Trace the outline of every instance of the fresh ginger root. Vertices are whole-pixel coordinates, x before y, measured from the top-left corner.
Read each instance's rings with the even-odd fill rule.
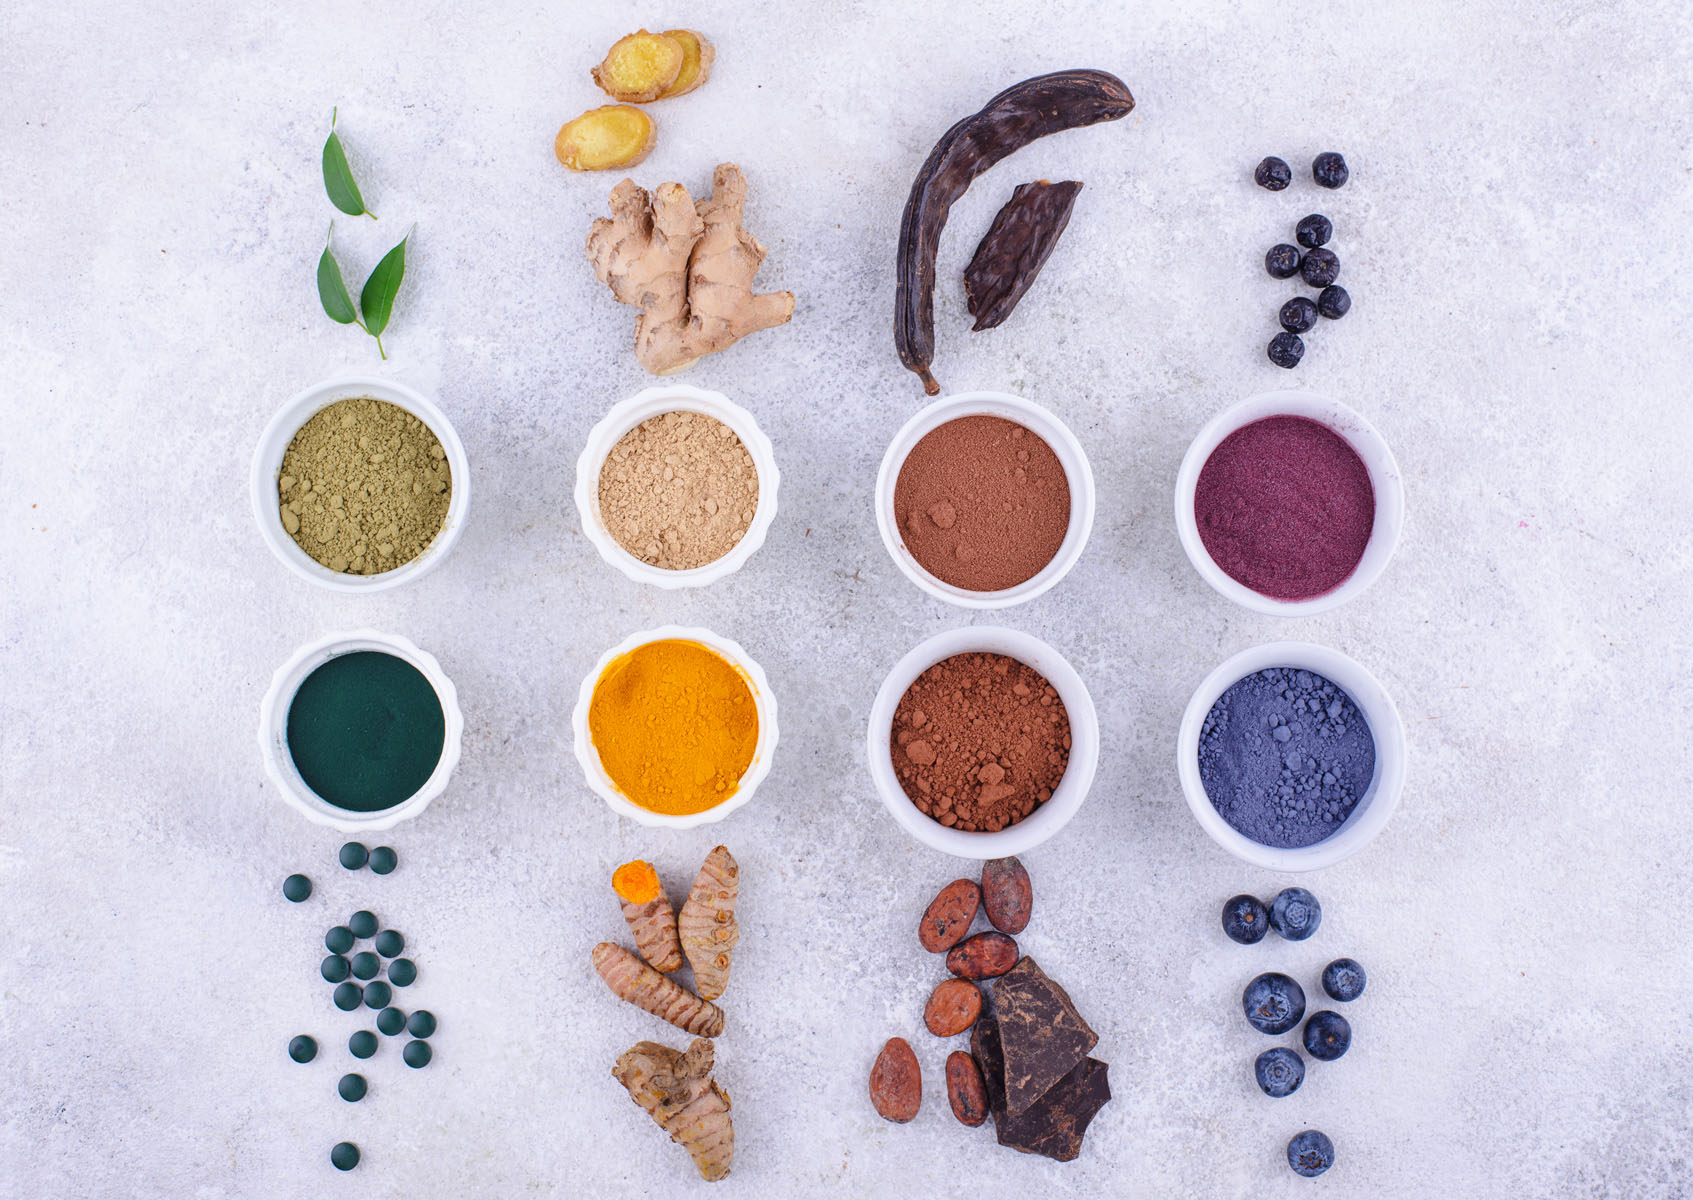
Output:
[[[684,52],[683,64],[674,83],[657,98],[670,99],[694,91],[708,80],[715,57],[715,48],[707,38],[693,30],[667,30],[664,36],[675,40],[681,45]]]
[[[738,941],[738,925],[734,911],[738,895],[738,864],[725,846],[719,845],[710,852],[697,876],[681,912],[679,926],[681,944],[693,969],[698,994],[708,1001],[718,999],[726,989],[731,967],[731,954]]]
[[[622,865],[613,872],[612,886],[622,903],[622,913],[635,939],[637,950],[654,969],[666,974],[680,970],[684,961],[678,935],[677,916],[669,899],[665,894],[655,869],[647,861],[637,860]]]
[[[594,968],[615,995],[699,1038],[721,1036],[725,1026],[725,1018],[721,1009],[663,975],[624,947],[603,941],[593,948],[592,957]]]
[[[640,164],[656,145],[656,126],[651,117],[639,109],[626,105],[606,105],[586,112],[562,126],[555,138],[555,154],[561,164],[573,171],[593,171],[622,168]]]
[[[747,334],[787,323],[795,303],[791,291],[754,295],[752,285],[766,249],[741,227],[747,185],[737,165],[725,162],[715,169],[713,195],[695,202],[680,183],[664,183],[651,195],[627,178],[611,192],[612,217],[595,220],[585,248],[596,275],[621,302],[643,310],[635,325],[635,353],[648,372],[664,376],[682,370],[704,355],[723,350]]]
[[[688,57],[686,49],[680,40],[670,34],[654,34],[642,29],[618,40],[591,73],[596,84],[615,100],[625,103],[648,103],[666,94],[677,83]]]
[[[676,1142],[688,1150],[702,1179],[718,1181],[730,1174],[735,1143],[729,1096],[710,1078],[714,1063],[714,1048],[711,1042],[696,1038],[684,1053],[651,1041],[641,1041],[619,1057],[612,1073],[630,1095]]]

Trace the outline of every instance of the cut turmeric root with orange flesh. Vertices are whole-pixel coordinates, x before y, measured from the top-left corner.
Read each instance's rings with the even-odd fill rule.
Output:
[[[613,45],[601,63],[593,68],[591,74],[596,84],[610,96],[623,103],[646,103],[659,98],[676,84],[688,57],[684,44],[675,37],[665,34],[654,34],[643,29],[620,39]]]
[[[651,1041],[640,1042],[618,1058],[612,1073],[633,1098],[674,1141],[688,1150],[702,1180],[719,1181],[730,1174],[734,1148],[734,1134],[728,1094],[711,1079],[715,1050],[710,1042],[696,1038],[685,1053]]]
[[[664,36],[674,39],[682,46],[684,53],[683,65],[674,83],[657,98],[669,99],[694,91],[708,80],[716,53],[713,44],[701,34],[690,30],[668,30]]]
[[[646,113],[628,105],[607,105],[589,111],[563,125],[555,138],[555,154],[562,165],[573,171],[591,171],[615,169],[636,165],[646,158],[656,143],[656,125]]]
[[[738,942],[738,924],[734,912],[738,894],[738,865],[726,847],[720,845],[712,850],[704,862],[681,912],[679,926],[681,944],[693,969],[699,995],[709,1001],[720,997],[726,988],[730,973],[732,952]]]
[[[614,871],[612,885],[622,904],[622,913],[635,939],[637,950],[654,969],[667,974],[679,970],[684,962],[678,935],[677,916],[669,899],[665,894],[655,869],[647,861],[637,860],[622,865]]]
[[[592,957],[594,968],[615,995],[697,1037],[715,1037],[721,1035],[725,1026],[725,1017],[721,1009],[661,974],[624,947],[603,941],[594,947]]]

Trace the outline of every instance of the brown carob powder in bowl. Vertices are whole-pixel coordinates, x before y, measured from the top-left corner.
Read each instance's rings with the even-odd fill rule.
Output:
[[[747,449],[727,423],[702,413],[680,409],[649,419],[628,432],[616,443],[601,467],[598,486],[600,518],[615,541],[633,556],[662,569],[687,570],[704,566],[728,554],[748,532],[760,497],[757,470]]]
[[[922,568],[944,582],[969,591],[993,592],[1015,587],[1038,575],[1057,555],[1069,527],[1071,503],[1069,482],[1060,460],[1045,441],[1025,428],[1001,417],[977,415],[950,420],[919,439],[901,465],[894,489],[895,517],[905,545]]]
[[[955,655],[930,666],[908,688],[893,714],[891,754],[894,770],[906,795],[920,811],[946,826],[970,832],[997,832],[1024,819],[1050,798],[1066,771],[1071,744],[1070,722],[1064,704],[1048,680],[1026,664],[1006,655],[973,652]]]

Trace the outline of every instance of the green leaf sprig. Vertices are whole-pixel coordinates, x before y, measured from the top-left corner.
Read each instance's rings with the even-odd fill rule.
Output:
[[[381,259],[364,284],[356,307],[332,251],[333,220],[317,265],[317,284],[320,301],[326,314],[340,325],[355,324],[375,339],[381,356],[387,359],[381,336],[389,324],[393,305],[404,278],[407,245],[415,227]],[[332,110],[332,129],[323,151],[323,176],[327,195],[337,209],[352,216],[367,215],[377,219],[365,206],[335,128],[338,110]]]
[[[360,190],[353,176],[341,141],[335,128],[338,116],[338,107],[332,110],[332,128],[324,145],[322,155],[322,169],[325,188],[329,198],[337,209],[351,216],[368,215],[374,220],[378,218],[366,208]]]

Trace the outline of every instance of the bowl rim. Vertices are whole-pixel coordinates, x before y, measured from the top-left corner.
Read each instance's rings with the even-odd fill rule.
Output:
[[[1177,771],[1188,807],[1202,829],[1223,849],[1251,865],[1279,871],[1304,872],[1332,866],[1361,851],[1380,833],[1399,805],[1407,773],[1407,750],[1402,720],[1393,698],[1370,671],[1348,655],[1330,647],[1301,641],[1275,641],[1252,646],[1231,656],[1207,674],[1195,690],[1184,711],[1177,736]],[[1343,689],[1364,715],[1375,742],[1375,770],[1370,785],[1342,826],[1323,841],[1299,849],[1264,846],[1235,830],[1215,809],[1203,788],[1198,765],[1198,744],[1203,722],[1218,697],[1239,679],[1270,667],[1291,667],[1315,672]]]
[[[1056,586],[1081,559],[1094,524],[1097,502],[1095,481],[1086,452],[1070,427],[1046,407],[1010,393],[977,390],[945,396],[931,402],[910,417],[892,437],[879,466],[875,489],[875,512],[878,531],[888,553],[902,573],[927,594],[967,610],[995,610],[1026,603]],[[1026,428],[1048,444],[1065,470],[1071,493],[1070,522],[1056,555],[1035,575],[1014,587],[990,592],[976,592],[949,584],[922,568],[899,534],[894,496],[900,471],[915,444],[935,429],[954,420],[973,415],[997,416]]]
[[[313,822],[347,833],[384,831],[423,812],[445,789],[461,758],[464,721],[455,686],[442,670],[437,659],[402,636],[365,628],[319,637],[299,647],[275,672],[260,705],[257,739],[265,771],[286,803]],[[286,747],[286,718],[294,697],[305,678],[331,658],[365,649],[399,656],[422,673],[434,689],[443,711],[444,737],[441,756],[430,776],[414,794],[395,806],[367,814],[335,807],[312,790],[299,774]]]
[[[422,577],[441,564],[462,533],[470,505],[472,484],[466,451],[455,427],[437,404],[417,389],[399,379],[363,373],[340,373],[326,378],[294,394],[270,418],[257,441],[251,464],[248,498],[262,539],[275,557],[295,575],[332,592],[368,594],[394,588]],[[321,410],[340,400],[367,396],[397,406],[421,420],[441,443],[452,474],[452,495],[440,529],[416,559],[378,575],[362,576],[333,571],[310,557],[283,528],[278,513],[276,489],[286,451],[299,429]]]
[[[780,477],[773,444],[750,411],[721,394],[678,382],[652,386],[613,405],[591,429],[578,458],[573,496],[583,532],[602,557],[631,580],[668,590],[706,586],[739,570],[764,543],[777,514]],[[599,515],[598,482],[604,462],[621,438],[644,421],[674,411],[687,411],[715,418],[731,428],[748,451],[758,476],[759,496],[746,534],[723,556],[695,569],[673,570],[650,565],[622,547],[610,533]]]
[[[961,858],[983,860],[1024,853],[1052,838],[1069,823],[1086,799],[1096,775],[1101,745],[1101,731],[1092,698],[1080,674],[1056,648],[1031,634],[999,625],[970,625],[943,631],[921,641],[897,661],[877,691],[868,715],[866,745],[868,768],[877,793],[896,823],[924,846]],[[946,827],[920,812],[907,797],[894,772],[891,757],[893,714],[908,688],[922,672],[943,659],[969,652],[992,652],[1012,657],[1040,672],[1059,693],[1070,721],[1072,745],[1066,770],[1051,798],[1029,817],[999,832],[968,832]]]
[[[703,627],[668,624],[630,634],[603,653],[583,679],[572,715],[573,751],[589,788],[602,799],[613,812],[645,826],[681,830],[721,821],[747,803],[771,770],[779,735],[777,702],[766,675],[759,663],[737,642]],[[693,641],[717,652],[740,671],[752,690],[759,722],[759,732],[751,762],[742,776],[734,794],[713,807],[697,813],[679,815],[658,813],[639,807],[618,791],[601,763],[587,724],[594,688],[611,662],[645,644],[671,639]]]
[[[1308,616],[1334,609],[1361,595],[1380,578],[1396,550],[1404,525],[1405,499],[1402,472],[1386,440],[1363,415],[1344,403],[1304,389],[1284,389],[1254,394],[1228,406],[1200,427],[1183,457],[1174,489],[1175,520],[1179,539],[1192,567],[1220,595],[1252,611],[1282,617]],[[1374,490],[1376,509],[1369,542],[1353,573],[1327,594],[1293,602],[1265,596],[1230,577],[1211,557],[1200,536],[1193,505],[1200,471],[1222,440],[1238,429],[1262,419],[1285,415],[1317,420],[1345,439],[1365,464]]]

